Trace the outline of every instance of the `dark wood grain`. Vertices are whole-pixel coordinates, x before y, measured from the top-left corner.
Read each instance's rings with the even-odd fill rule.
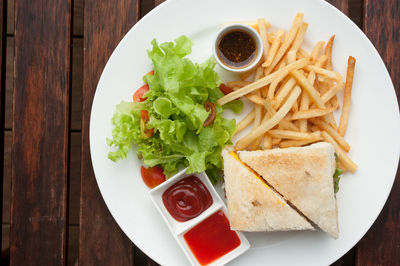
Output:
[[[68,260],[67,266],[74,266],[78,260],[79,246],[79,226],[77,225],[69,225],[68,228],[68,252],[67,256]]]
[[[70,153],[69,176],[69,192],[68,190],[69,200],[68,212],[69,220],[69,225],[79,225],[80,197],[80,189],[81,167],[81,132],[70,132]]]
[[[346,15],[350,14],[349,13],[349,5],[348,0],[327,0],[327,2],[328,2],[334,6]]]
[[[4,122],[4,128],[8,130],[12,129],[12,118],[13,110],[12,106],[13,98],[14,76],[14,37],[6,37],[6,62],[5,85],[5,94],[4,117],[5,115]]]
[[[84,0],[73,0],[73,36],[80,36],[80,38],[83,34],[83,12]]]
[[[2,1],[7,1],[7,31],[6,31],[8,35],[13,35],[14,33],[14,0],[4,0]]]
[[[164,2],[166,1],[164,0],[154,0],[154,3],[155,7]]]
[[[398,168],[397,176],[390,195],[382,211],[372,227],[359,243],[356,261],[356,265],[399,265],[400,258],[400,175]],[[365,0],[364,13],[364,31],[379,52],[387,66],[397,93],[397,97],[399,100],[400,68],[400,55],[399,51],[400,35],[400,3],[396,0],[387,0],[383,1],[377,0]]]
[[[70,113],[71,119],[71,130],[76,131],[81,130],[82,112],[82,91],[83,69],[83,38],[77,38],[73,37],[72,56],[72,75],[71,98],[71,109]]]
[[[5,75],[5,71],[3,61],[5,54],[5,49],[3,49],[4,42],[5,38],[3,35],[6,25],[4,25],[4,16],[3,12],[7,11],[5,2],[0,2],[0,153],[0,184],[3,184],[3,178],[4,156],[3,152],[4,144],[4,116],[5,94],[5,81],[4,83]],[[0,192],[0,199],[3,200],[3,187],[1,187]],[[0,213],[3,213],[3,204],[0,204]],[[0,227],[0,235],[2,235],[2,227]]]
[[[11,156],[12,136],[12,132],[8,131],[4,131],[4,158],[3,163],[4,161],[3,168],[3,188],[2,186],[3,192],[3,205],[2,220],[3,224],[9,224],[10,222],[10,204],[11,182]]]
[[[85,0],[84,9],[84,59],[82,99],[82,150],[81,173],[81,200],[79,246],[79,265],[132,265],[134,261],[133,254],[133,244],[120,229],[109,212],[98,189],[91,163],[89,147],[89,132],[90,112],[95,89],[105,64],[115,47],[126,33],[135,23],[139,17],[139,2],[135,0],[114,1],[110,0],[99,1],[95,0]]]
[[[68,156],[69,90],[70,62],[71,4],[69,0],[21,0],[15,2],[15,66],[13,132],[11,210],[10,247],[10,265],[65,265],[66,259],[66,228]]]

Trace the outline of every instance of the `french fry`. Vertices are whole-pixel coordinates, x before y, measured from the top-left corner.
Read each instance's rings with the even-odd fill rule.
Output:
[[[294,87],[296,84],[296,80],[293,78],[291,78],[279,89],[274,100],[275,100],[273,106],[276,109],[278,109],[286,98],[286,97]]]
[[[276,138],[286,139],[301,140],[307,140],[319,138],[321,137],[321,133],[322,132],[318,131],[311,133],[302,132],[286,130],[272,129],[267,132],[271,137]]]
[[[279,138],[272,138],[272,145],[274,146],[279,145],[282,140]]]
[[[322,109],[311,109],[297,112],[292,115],[290,120],[308,119],[312,118],[319,117],[326,115],[332,112],[338,108],[336,107],[328,107],[330,108]]]
[[[298,51],[304,58],[308,58],[312,56],[306,51],[302,48],[300,47],[298,50]]]
[[[308,23],[303,22],[298,31],[292,45],[290,49],[290,52],[294,52],[294,55],[296,55],[296,53],[300,47],[303,42],[307,28],[308,28]]]
[[[333,43],[335,38],[335,34],[334,36],[333,34],[327,43],[327,44],[325,48],[325,56],[326,54],[328,59],[327,62],[326,67],[329,71],[330,70],[333,68],[332,63],[332,51]]]
[[[298,101],[296,101],[292,106],[291,111],[293,112],[297,112],[299,108]],[[300,88],[297,84],[295,87],[296,88]]]
[[[292,63],[296,61],[296,51],[292,51],[292,50],[288,52],[286,56],[287,58],[288,63]]]
[[[224,96],[217,101],[218,105],[223,105],[240,97],[254,91],[271,83],[273,79],[283,71],[287,70],[298,69],[310,64],[310,60],[306,58],[304,59],[300,59],[293,63],[288,65],[282,69],[269,75],[262,78],[252,83],[247,85],[242,88],[232,92]]]
[[[320,67],[324,67],[326,63],[328,58],[327,57],[326,55],[321,55],[317,60],[315,64],[315,66]]]
[[[275,90],[279,82],[280,83],[289,73],[289,71],[287,70],[283,71],[281,71],[281,73],[275,77],[273,81],[271,83],[268,90],[268,97],[269,99],[273,99],[274,98]]]
[[[318,138],[306,140],[288,140],[280,142],[279,146],[280,148],[297,147],[307,145],[313,143],[318,142],[324,139],[321,138],[323,137],[318,137]]]
[[[279,126],[280,125],[282,129],[287,130],[295,131],[299,131],[299,128],[294,124],[290,121],[285,118],[284,118],[279,122]]]
[[[295,18],[292,24],[291,28],[286,36],[284,41],[278,50],[274,59],[270,65],[266,68],[264,73],[265,75],[269,74],[278,63],[284,55],[292,43],[300,26],[302,25],[302,22],[304,15],[303,13],[298,13],[295,17]]]
[[[321,132],[323,138],[328,142],[331,143],[334,148],[337,155],[340,163],[345,167],[345,169],[351,172],[355,172],[357,169],[357,165],[348,157],[346,153],[337,143],[334,139],[328,132],[324,131]]]
[[[347,127],[351,97],[351,92],[355,63],[355,59],[350,57],[348,61],[347,75],[345,82],[340,74],[332,69],[332,48],[335,36],[332,36],[326,44],[322,41],[317,42],[310,53],[302,48],[308,24],[303,21],[303,14],[298,13],[293,20],[291,27],[287,33],[281,30],[267,32],[268,24],[264,19],[259,19],[251,25],[260,33],[263,40],[264,54],[256,69],[241,75],[241,79],[247,79],[254,74],[253,82],[243,80],[226,83],[235,90],[217,101],[221,105],[244,96],[255,104],[252,111],[237,125],[237,133],[250,126],[252,130],[238,141],[235,150],[242,150],[271,149],[277,147],[284,148],[308,145],[315,142],[324,141],[332,143],[339,158],[338,164],[341,169],[354,172],[358,167],[346,154],[350,149],[350,145],[343,137]],[[338,128],[333,114],[334,110],[340,108],[337,95],[344,88],[343,110]]]
[[[311,122],[319,127],[320,129],[325,131],[329,133],[343,149],[347,152],[350,150],[350,146],[345,140],[342,136],[340,136],[334,128],[321,119],[314,118],[309,120],[311,121]]]
[[[299,106],[300,111],[305,111],[309,109],[309,98],[308,94],[304,91],[302,93],[300,104],[300,108]],[[306,132],[307,130],[307,124],[308,124],[306,119],[303,119],[299,121],[299,128],[301,132]],[[316,76],[314,71],[310,72],[307,78],[307,79],[312,85],[314,82]]]
[[[325,43],[326,42],[320,41],[314,46],[314,47],[311,54],[311,58],[314,62],[317,59],[321,52]]]
[[[347,70],[346,81],[344,91],[343,105],[342,112],[339,125],[338,132],[341,136],[344,136],[347,128],[350,109],[351,101],[351,96],[353,80],[355,65],[356,61],[354,57],[350,56],[348,59],[348,65]]]
[[[278,30],[274,37],[272,44],[273,45],[271,45],[264,63],[261,65],[265,68],[267,68],[272,62],[275,56],[281,42],[282,36],[284,35],[284,31],[282,30]]]
[[[253,121],[255,117],[255,110],[253,109],[250,113],[246,115],[246,117],[241,120],[237,125],[236,130],[234,134],[235,135],[236,135],[250,125]]]
[[[262,40],[263,44],[263,51],[264,59],[266,59],[268,54],[269,48],[269,44],[267,38],[267,29],[265,19],[260,18],[256,20],[258,21],[257,22],[259,30],[260,36]]]
[[[273,144],[272,143],[272,138],[267,134],[265,134],[263,138],[263,148],[266,149],[271,149]]]
[[[292,70],[290,73],[299,83],[304,90],[308,93],[311,99],[315,102],[318,107],[322,109],[326,107],[324,105],[322,101],[322,100],[319,95],[318,91],[316,91],[312,84],[310,84],[303,74],[296,70]]]
[[[307,93],[303,91],[301,96],[300,111],[304,111],[308,110],[309,106],[309,98]],[[305,119],[299,121],[299,128],[301,132],[306,132],[307,130],[307,120]]]
[[[324,93],[321,97],[323,103],[325,104],[332,98],[340,91],[343,89],[345,83],[341,82],[339,83],[338,83],[330,89]]]
[[[274,114],[271,118],[264,122],[256,129],[237,142],[236,149],[236,150],[240,150],[248,146],[251,141],[262,135],[269,130],[279,123],[286,115],[289,111],[292,106],[299,96],[301,92],[300,88],[295,88],[291,93],[286,101],[279,110],[279,111]]]
[[[331,79],[338,80],[340,81],[342,79],[341,75],[337,72],[329,70],[324,69],[320,67],[318,67],[314,65],[310,65],[305,67],[305,69],[309,71],[313,71],[317,74],[319,74]]]
[[[253,94],[249,94],[245,96],[247,97],[246,98],[250,100],[252,102],[259,105],[263,106],[264,104],[264,99],[261,97],[257,95]]]

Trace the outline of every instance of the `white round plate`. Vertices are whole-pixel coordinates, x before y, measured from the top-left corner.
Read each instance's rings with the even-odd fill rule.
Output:
[[[122,100],[131,100],[133,92],[143,84],[142,76],[153,68],[146,52],[152,39],[156,37],[159,42],[170,41],[183,34],[188,36],[195,42],[190,59],[200,62],[212,55],[212,41],[221,25],[226,22],[253,20],[260,17],[266,18],[273,26],[288,30],[297,12],[303,12],[305,21],[309,23],[306,38],[306,49],[320,40],[328,40],[332,34],[336,34],[333,55],[334,68],[345,76],[348,55],[353,55],[357,60],[352,96],[352,105],[346,138],[351,145],[350,157],[360,166],[355,174],[347,173],[342,178],[337,196],[339,213],[340,237],[335,241],[323,232],[303,232],[257,233],[246,234],[252,246],[250,250],[235,260],[231,265],[327,265],[338,259],[356,244],[372,225],[384,205],[394,181],[400,153],[400,123],[399,112],[392,82],[383,62],[374,47],[367,38],[351,20],[325,1],[289,0],[254,0],[250,1],[234,0],[169,0],[153,10],[136,24],[123,39],[112,54],[101,76],[93,102],[90,126],[90,144],[93,167],[101,193],[111,213],[126,235],[144,252],[161,265],[187,265],[188,261],[150,200],[147,188],[142,181],[139,169],[141,165],[133,148],[126,159],[116,163],[106,159],[110,149],[106,144],[106,138],[111,136],[111,119],[116,105]],[[228,82],[229,75],[217,66],[222,79]],[[248,107],[241,116],[248,112]]]

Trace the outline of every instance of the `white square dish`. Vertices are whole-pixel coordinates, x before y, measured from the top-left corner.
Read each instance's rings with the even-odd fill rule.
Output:
[[[163,183],[152,189],[149,193],[151,199],[157,209],[168,226],[175,239],[178,243],[193,266],[194,265],[201,265],[194,255],[184,237],[185,233],[199,224],[212,215],[220,210],[224,213],[225,217],[227,217],[227,210],[225,204],[216,191],[205,172],[193,174],[186,174],[186,169],[184,169]],[[213,201],[211,205],[198,216],[184,222],[180,222],[173,218],[164,205],[162,198],[163,193],[170,187],[177,182],[192,175],[197,176],[209,191]],[[235,231],[240,240],[240,244],[233,249],[207,265],[222,265],[227,263],[240,255],[250,248],[250,244],[243,234]]]

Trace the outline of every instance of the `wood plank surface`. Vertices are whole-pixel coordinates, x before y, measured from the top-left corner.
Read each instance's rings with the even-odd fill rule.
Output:
[[[83,8],[84,4],[84,0],[73,0],[73,34],[74,38],[76,36],[82,37],[83,33],[83,13],[84,9]]]
[[[5,84],[4,80],[5,76],[4,75],[5,71],[3,70],[4,66],[3,61],[5,49],[3,49],[4,41],[5,39],[3,35],[5,26],[4,21],[3,11],[6,11],[6,6],[5,2],[0,2],[0,172],[0,184],[3,185],[3,181],[4,153],[3,154],[4,146],[4,116],[5,94]],[[0,193],[0,199],[3,200],[3,186],[1,186]],[[3,201],[0,205],[0,213],[3,214]],[[2,227],[0,227],[0,234],[2,237]]]
[[[82,110],[82,90],[83,68],[83,38],[79,38],[73,37],[72,54],[72,75],[71,98],[71,112],[70,110],[71,123],[70,127],[72,131],[77,131],[81,130]]]
[[[14,105],[13,126],[11,212],[10,245],[10,265],[65,265],[66,259],[67,217],[67,196],[69,100],[71,9],[71,0],[21,0],[15,2],[15,76],[13,101]]]
[[[14,37],[6,37],[6,58],[5,93],[5,104],[4,109],[5,107],[4,114],[5,118],[4,119],[4,129],[8,130],[12,129],[12,117],[13,111],[12,109],[14,80]]]
[[[349,13],[349,8],[348,10],[349,5],[348,0],[327,0],[327,2],[328,2],[334,6],[346,15],[350,14]]]
[[[11,156],[12,136],[12,132],[8,131],[4,131],[4,153],[3,176],[3,202],[2,207],[3,205],[2,220],[3,224],[10,224],[10,205],[11,183]],[[8,244],[7,247],[9,246]],[[2,249],[3,251],[3,246]]]
[[[97,84],[103,69],[111,53],[125,34],[136,22],[139,16],[139,2],[135,0],[123,0],[119,1],[107,0],[102,1],[92,0],[85,0],[84,9],[84,41],[82,105],[82,150],[81,173],[81,199],[79,245],[79,265],[130,265],[134,264],[133,249],[133,244],[120,229],[109,212],[100,194],[93,171],[90,157],[89,142],[89,132],[90,114],[93,98]]]
[[[4,0],[2,1],[7,1],[7,31],[6,31],[8,35],[13,35],[14,33],[14,0]]]
[[[400,261],[400,174],[398,169],[396,179],[389,197],[382,211],[372,227],[359,243],[356,261],[356,265],[399,265]],[[364,31],[379,52],[387,66],[397,93],[397,98],[399,101],[400,67],[400,45],[400,3],[396,0],[364,0]]]

